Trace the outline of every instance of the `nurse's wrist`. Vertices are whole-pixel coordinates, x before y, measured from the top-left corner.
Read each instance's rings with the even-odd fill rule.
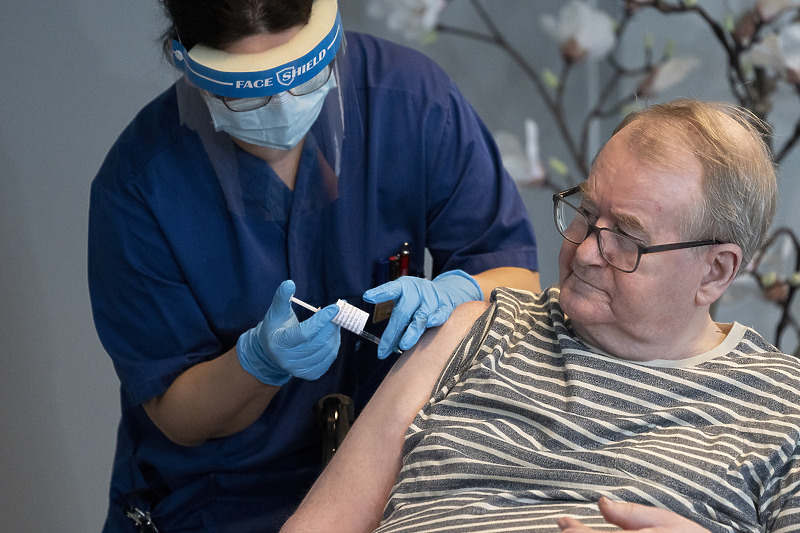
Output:
[[[463,303],[467,301],[483,301],[484,295],[479,283],[475,278],[462,270],[457,269],[445,272],[434,278],[433,283],[446,287],[451,290],[457,303]]]
[[[244,370],[266,385],[281,386],[288,382],[292,375],[276,364],[264,351],[258,339],[257,327],[244,332],[237,341],[236,350],[238,360]]]

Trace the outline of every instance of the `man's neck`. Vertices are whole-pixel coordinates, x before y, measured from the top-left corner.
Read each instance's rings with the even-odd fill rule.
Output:
[[[677,331],[650,332],[639,337],[622,333],[606,326],[584,328],[579,324],[573,323],[573,329],[580,340],[618,358],[636,361],[667,360],[677,360],[690,358],[710,351],[722,343],[726,335],[707,313],[703,320],[695,322],[697,326],[684,328]]]

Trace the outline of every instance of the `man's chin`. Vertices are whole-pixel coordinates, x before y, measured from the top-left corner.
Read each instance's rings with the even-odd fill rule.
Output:
[[[574,276],[570,276],[560,287],[559,302],[564,313],[574,322],[582,324],[590,324],[602,319],[608,309],[607,298],[605,293],[583,282],[576,280]]]

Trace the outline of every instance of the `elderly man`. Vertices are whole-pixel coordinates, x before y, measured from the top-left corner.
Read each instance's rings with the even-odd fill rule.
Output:
[[[686,100],[652,107],[627,117],[598,155],[586,183],[554,196],[556,226],[565,239],[559,257],[559,283],[539,295],[496,288],[492,304],[467,303],[398,362],[329,465],[284,531],[388,532],[475,531],[578,532],[615,530],[675,532],[796,531],[800,517],[800,361],[779,352],[748,326],[714,323],[708,311],[757,248],[769,226],[776,204],[775,173],[766,147],[744,113],[730,106]]]

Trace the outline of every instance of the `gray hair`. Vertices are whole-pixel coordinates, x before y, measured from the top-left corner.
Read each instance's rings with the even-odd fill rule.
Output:
[[[768,147],[763,138],[769,130],[768,125],[743,108],[724,103],[708,103],[690,99],[684,99],[656,105],[631,113],[616,127],[614,134],[624,128],[632,128],[629,145],[643,161],[655,163],[665,168],[677,167],[675,154],[688,152],[694,156],[702,168],[701,197],[686,215],[683,233],[686,239],[712,239],[738,245],[743,253],[743,266],[749,262],[765,239],[775,213],[777,202],[776,170]]]

